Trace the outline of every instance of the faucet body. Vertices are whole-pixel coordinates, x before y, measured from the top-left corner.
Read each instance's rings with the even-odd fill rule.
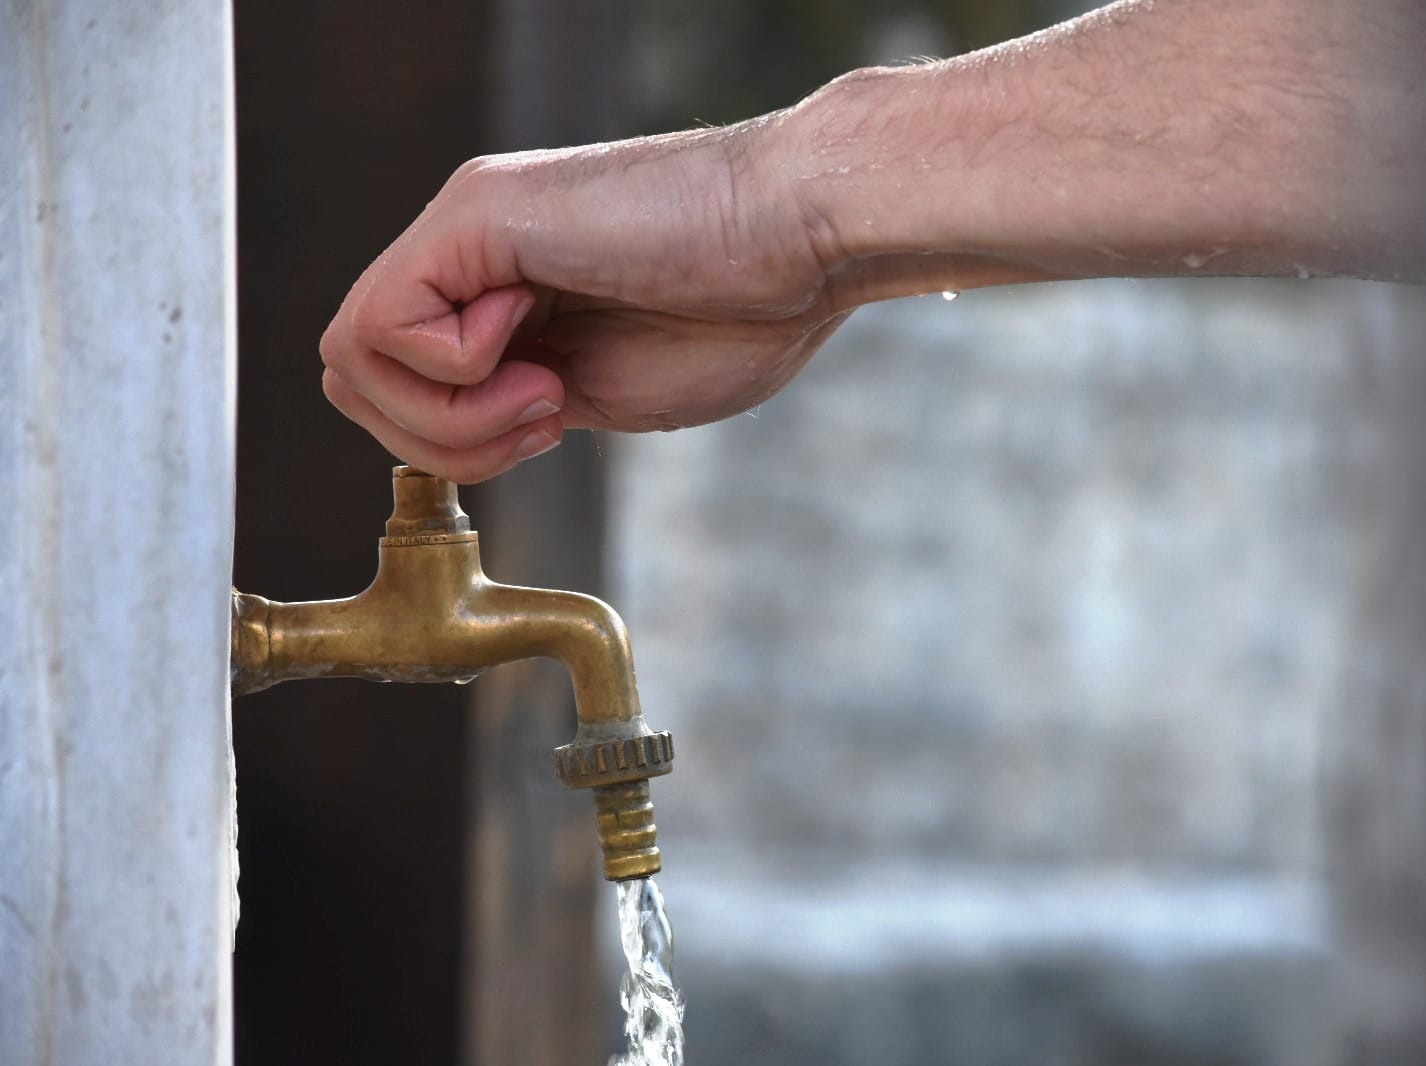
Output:
[[[487,578],[480,565],[478,538],[458,504],[454,485],[404,466],[393,472],[395,508],[380,543],[378,573],[367,590],[346,599],[282,603],[233,590],[232,695],[238,696],[292,679],[342,677],[409,682],[466,682],[488,667],[534,657],[552,657],[564,665],[572,679],[579,725],[574,741],[556,751],[556,770],[566,786],[595,788],[605,876],[613,881],[650,876],[661,868],[647,780],[671,770],[672,744],[668,734],[650,732],[641,713],[627,631],[618,615],[600,600],[576,593],[502,585]]]

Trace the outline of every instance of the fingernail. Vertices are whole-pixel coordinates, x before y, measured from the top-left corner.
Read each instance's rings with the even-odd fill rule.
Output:
[[[540,399],[530,404],[517,418],[514,424],[517,426],[524,425],[557,412],[559,408],[547,399]]]
[[[536,303],[534,296],[529,296],[520,302],[516,307],[512,315],[510,329],[512,332],[519,327],[520,324],[529,313]]]
[[[546,432],[536,430],[527,435],[517,444],[511,456],[517,461],[524,461],[545,453],[551,450],[559,444],[559,440]]]

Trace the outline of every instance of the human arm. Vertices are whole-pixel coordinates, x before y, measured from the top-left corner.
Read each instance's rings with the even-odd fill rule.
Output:
[[[477,159],[460,170],[407,232],[358,281],[322,341],[328,397],[404,459],[462,482],[490,477],[573,426],[637,430],[700,424],[755,405],[789,381],[851,308],[873,299],[1010,282],[1113,275],[1327,273],[1418,280],[1426,273],[1420,174],[1426,171],[1425,107],[1417,73],[1426,35],[1423,4],[1406,0],[1335,6],[1319,0],[1162,0],[1118,5],[1020,42],[934,64],[854,72],[785,111],[731,127],[550,152]],[[530,307],[512,341],[511,320]]]
[[[1024,39],[936,65],[854,72],[804,103],[801,186],[828,274],[846,290],[837,302],[855,303],[912,292],[1058,277],[1198,275],[1342,275],[1418,282],[1426,275],[1426,85],[1420,74],[1426,49],[1426,3],[1402,0],[1345,5],[1308,0],[1163,0],[1116,4]]]

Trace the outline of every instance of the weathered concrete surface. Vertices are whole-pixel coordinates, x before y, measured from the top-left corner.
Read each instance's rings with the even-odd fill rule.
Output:
[[[230,1062],[230,782],[227,737],[227,595],[232,533],[232,144],[228,6],[218,0],[139,0],[123,3],[0,1],[0,733],[0,1061],[8,1066]]]
[[[1075,1016],[1003,1061],[1284,1063],[1343,1062],[1348,1032],[1400,1031],[1420,1002],[1412,974],[1424,956],[1418,871],[1425,868],[1419,583],[1420,446],[1426,301],[1419,290],[1345,282],[1070,283],[862,309],[800,379],[753,417],[666,437],[614,442],[616,604],[631,625],[649,721],[676,731],[681,765],[657,793],[671,914],[690,899],[680,954],[694,1018],[708,1011],[700,1052],[716,1059],[744,1027],[776,1013],[789,1049],[807,1041],[790,1003],[861,971],[867,1016],[887,1016],[903,982],[967,995],[966,966],[1015,981],[1052,961],[1056,979],[1027,982]],[[1107,972],[1168,988],[1155,1007],[1241,1037],[1185,1045],[1167,1024],[1117,1058],[1097,1056],[1091,1029],[1140,1023],[1061,986],[1079,974],[1088,990]],[[904,963],[885,957],[909,925],[865,904],[867,871],[921,883],[921,893],[885,893],[886,911],[926,911],[924,947]],[[740,932],[752,874],[764,877],[789,936]],[[967,899],[1011,899],[1027,879],[1041,888],[1024,906],[975,907]],[[855,1053],[861,1033],[838,1061],[918,1062],[926,1056]],[[1408,1037],[1377,1063],[1419,1061],[1420,1038]],[[1352,969],[1376,988],[1348,995],[1335,982]],[[1243,988],[1230,1004],[1204,981]],[[1017,1025],[988,1007],[982,1026]],[[1266,994],[1289,973],[1293,997]],[[1077,1032],[1079,1053],[1051,1046]],[[826,1026],[847,1012],[814,1011]]]

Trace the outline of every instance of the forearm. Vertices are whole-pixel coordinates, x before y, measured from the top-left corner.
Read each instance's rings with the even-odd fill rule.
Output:
[[[1050,278],[1190,274],[1337,274],[1421,280],[1426,274],[1426,107],[1420,71],[1426,48],[1426,5],[1408,0],[1342,5],[1312,0],[1161,0],[1156,4],[1124,3],[1008,46],[930,65],[862,71],[834,82],[782,116],[775,133],[789,146],[791,186],[840,304],[941,289]]]
[[[1185,274],[1343,274],[1426,279],[1426,97],[1419,70],[1426,47],[1426,0],[1159,0],[1122,3],[1025,41],[935,64],[854,73],[792,108],[732,127],[557,151],[485,158],[467,164],[354,286],[322,339],[327,396],[407,462],[458,481],[484,480],[555,445],[566,428],[665,429],[701,424],[760,404],[794,376],[852,306],[898,295],[1048,278]]]

